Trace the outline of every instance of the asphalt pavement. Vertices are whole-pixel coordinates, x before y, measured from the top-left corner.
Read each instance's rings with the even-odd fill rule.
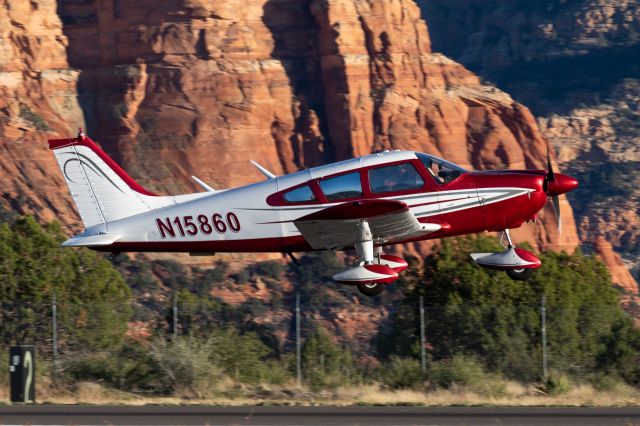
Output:
[[[640,426],[640,407],[614,408],[513,407],[419,407],[385,406],[321,407],[249,406],[239,407],[187,406],[138,406],[33,405],[29,406],[0,406],[0,425],[266,425],[364,425],[368,426],[383,425],[564,425],[568,426],[613,425]]]

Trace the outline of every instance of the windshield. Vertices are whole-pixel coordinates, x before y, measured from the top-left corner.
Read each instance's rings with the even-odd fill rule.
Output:
[[[443,184],[453,181],[462,174],[468,172],[465,169],[455,164],[434,156],[422,153],[416,153],[417,156],[430,174],[431,174],[438,183]]]

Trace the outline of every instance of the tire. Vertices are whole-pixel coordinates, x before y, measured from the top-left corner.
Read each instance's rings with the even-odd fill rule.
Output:
[[[358,291],[362,294],[371,297],[377,296],[385,289],[385,285],[381,283],[370,283],[364,284],[362,283],[357,285]]]
[[[516,269],[506,270],[507,275],[512,279],[518,281],[525,281],[531,277],[535,269],[531,268],[524,268],[522,269]]]

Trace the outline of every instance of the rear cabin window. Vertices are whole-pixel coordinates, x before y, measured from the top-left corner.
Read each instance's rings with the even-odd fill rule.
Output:
[[[414,166],[410,163],[406,163],[389,166],[376,168],[369,170],[369,178],[371,191],[374,193],[394,192],[417,189],[424,186],[424,181]]]
[[[328,201],[333,201],[357,197],[362,196],[362,187],[360,179],[360,175],[359,171],[354,173],[351,173],[324,180],[320,182],[320,186]]]
[[[315,201],[315,197],[312,190],[308,185],[305,185],[289,191],[284,193],[284,198],[286,202],[293,203]]]

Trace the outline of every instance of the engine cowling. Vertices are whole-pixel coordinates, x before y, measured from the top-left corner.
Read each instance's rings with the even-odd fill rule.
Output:
[[[383,264],[370,264],[368,265],[360,265],[346,270],[333,276],[333,279],[337,282],[344,284],[349,284],[353,285],[371,283],[375,282],[389,284],[398,278],[398,274],[395,270],[388,266]]]

